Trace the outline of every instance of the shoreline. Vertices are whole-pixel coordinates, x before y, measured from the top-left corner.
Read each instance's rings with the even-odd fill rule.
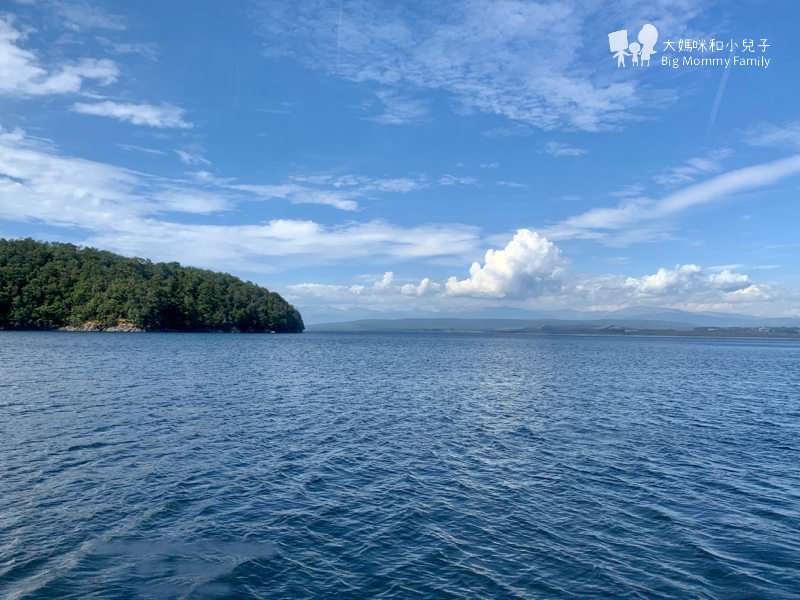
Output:
[[[561,336],[602,337],[638,337],[642,338],[651,337],[675,338],[722,339],[775,339],[800,340],[800,334],[787,334],[763,332],[753,332],[753,335],[740,335],[744,332],[736,331],[731,331],[729,336],[724,331],[722,335],[709,335],[704,332],[656,331],[652,333],[633,332],[629,333],[620,333],[600,332],[596,333],[572,331],[558,332],[549,331],[545,332],[536,332],[489,330],[481,330],[411,329],[404,330],[400,329],[369,330],[325,329],[312,329],[306,329],[306,333],[413,333],[449,333],[472,334],[531,335],[542,336]]]

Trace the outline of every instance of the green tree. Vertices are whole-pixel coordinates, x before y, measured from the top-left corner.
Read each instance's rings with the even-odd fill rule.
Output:
[[[304,327],[301,314],[278,294],[228,274],[182,266],[178,263],[156,263],[140,258],[128,258],[92,248],[80,248],[71,244],[38,242],[31,239],[7,240],[0,238],[0,329],[51,329],[66,326],[80,326],[88,322],[111,326],[124,322],[149,331],[187,331],[302,332]]]

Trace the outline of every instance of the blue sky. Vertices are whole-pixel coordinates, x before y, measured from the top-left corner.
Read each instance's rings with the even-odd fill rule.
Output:
[[[800,315],[800,151],[798,3],[744,1],[538,2],[474,0],[433,3],[360,1],[76,2],[61,0],[18,0],[3,4],[0,22],[0,235],[82,243],[126,254],[228,271],[280,292],[299,306],[448,309],[513,306],[537,309],[609,309],[647,305],[768,315]],[[625,28],[632,43],[648,22],[659,30],[650,64],[618,68],[607,34]],[[678,39],[722,43],[723,50],[679,52]],[[731,60],[730,66],[683,62],[711,58]]]

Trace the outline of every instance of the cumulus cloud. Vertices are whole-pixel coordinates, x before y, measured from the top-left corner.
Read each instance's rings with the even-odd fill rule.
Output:
[[[648,275],[641,278],[628,278],[625,284],[636,296],[644,296],[659,297],[685,294],[689,292],[716,290],[724,292],[736,292],[750,287],[751,283],[748,275],[734,273],[729,270],[724,270],[719,273],[705,274],[700,266],[692,264],[678,265],[673,269],[661,268],[655,275]]]
[[[97,81],[104,86],[116,81],[119,71],[115,63],[107,59],[98,60],[86,59],[70,62],[63,62],[48,68],[42,65],[36,55],[31,51],[20,47],[26,36],[14,27],[11,18],[0,16],[0,95],[23,96],[31,96],[73,93],[79,92],[84,81],[88,79]]]
[[[458,306],[486,306],[498,302],[529,308],[558,308],[568,306],[577,308],[610,310],[640,305],[681,308],[688,310],[729,310],[735,308],[763,312],[763,305],[780,300],[791,315],[791,297],[797,293],[766,284],[756,284],[747,275],[726,269],[721,272],[706,271],[695,264],[677,265],[673,269],[661,268],[655,274],[636,277],[608,274],[570,273],[568,261],[557,247],[535,232],[523,228],[502,250],[487,252],[484,264],[474,263],[466,280],[454,276],[441,282],[426,277],[418,283],[397,281],[394,272],[388,272],[372,285],[325,285],[309,283],[287,286],[286,293],[297,303],[320,303],[344,305],[443,308]]]
[[[194,124],[183,121],[184,109],[168,104],[156,105],[146,104],[118,103],[110,101],[104,101],[96,104],[77,103],[72,106],[71,110],[83,114],[111,117],[121,121],[129,122],[135,125],[140,125],[158,128],[176,128],[187,129],[192,128]]]
[[[464,298],[521,299],[538,297],[548,293],[559,293],[570,262],[563,257],[560,249],[537,233],[527,229],[520,229],[502,250],[487,250],[483,265],[474,262],[467,278],[463,279],[453,276],[441,283],[425,277],[418,283],[395,284],[394,272],[388,272],[371,286],[358,285],[350,286],[329,286],[317,284],[301,284],[290,287],[291,292],[299,295],[340,301],[355,297],[417,297]]]
[[[483,267],[475,261],[470,269],[470,277],[463,281],[453,277],[447,280],[445,290],[448,295],[506,298],[522,298],[539,296],[546,292],[558,290],[567,264],[559,248],[537,233],[526,229],[521,229],[503,250],[496,251],[491,249],[487,251]]]

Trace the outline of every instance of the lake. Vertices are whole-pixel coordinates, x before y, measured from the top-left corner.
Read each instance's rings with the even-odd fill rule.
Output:
[[[299,335],[129,334],[0,332],[0,598],[33,598],[800,598],[800,344],[791,341],[414,333],[307,333]]]

